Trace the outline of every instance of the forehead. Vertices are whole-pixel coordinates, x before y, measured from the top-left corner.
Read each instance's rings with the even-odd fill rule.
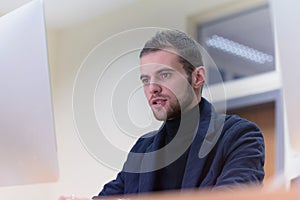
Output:
[[[173,69],[180,72],[183,70],[183,66],[179,61],[178,55],[174,52],[172,52],[164,50],[158,50],[160,51],[151,52],[143,56],[140,60],[140,69],[142,73],[150,72],[154,72],[162,69],[163,68],[168,68]]]

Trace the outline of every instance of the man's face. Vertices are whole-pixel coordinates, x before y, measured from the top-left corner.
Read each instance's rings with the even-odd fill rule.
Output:
[[[174,53],[168,51],[158,50],[160,51],[151,52],[143,56],[140,61],[141,66],[140,68],[141,74],[140,78],[143,84],[144,88],[144,92],[156,119],[161,120],[172,119],[176,117],[180,116],[180,114],[196,105],[197,101],[195,94],[193,89],[188,81],[188,76],[185,71],[182,64],[178,60],[178,56]]]

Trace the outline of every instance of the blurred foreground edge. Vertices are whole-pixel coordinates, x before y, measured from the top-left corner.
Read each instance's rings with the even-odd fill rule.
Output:
[[[95,200],[146,200],[200,200],[198,199],[205,200],[300,200],[300,191],[293,187],[289,189],[281,188],[272,189],[252,187],[246,188],[237,188],[229,190],[212,190],[208,191],[204,190],[187,190],[179,192],[178,191],[168,192],[161,192],[145,194],[134,195],[120,196],[114,196],[102,198],[92,198]]]

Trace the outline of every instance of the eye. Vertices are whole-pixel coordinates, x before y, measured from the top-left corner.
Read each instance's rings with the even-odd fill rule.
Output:
[[[142,78],[141,81],[144,85],[149,84],[149,78]]]
[[[161,74],[161,78],[164,79],[169,78],[171,74],[166,72],[165,72]]]

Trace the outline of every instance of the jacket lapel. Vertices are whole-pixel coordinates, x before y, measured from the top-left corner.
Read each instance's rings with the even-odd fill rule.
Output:
[[[204,134],[202,133],[205,133],[207,129],[207,124],[203,122],[200,122],[198,128],[197,133],[191,146],[186,165],[182,183],[182,189],[188,188],[192,188],[196,187],[198,182],[199,176],[200,175],[203,168],[204,162],[205,164],[204,158],[200,159],[198,155],[199,153],[199,149],[200,149],[204,139]]]
[[[210,135],[210,132],[214,132],[214,129],[208,127],[212,127],[210,125],[212,113],[211,104],[207,102],[203,97],[200,103],[200,118],[196,135],[193,142],[192,143],[187,161],[183,179],[182,184],[182,188],[192,188],[197,187],[197,185],[199,181],[199,177],[202,173],[204,166],[206,158],[204,157],[200,157],[199,154],[200,150],[202,146],[205,142],[206,135]]]
[[[214,110],[209,102],[207,102],[203,97],[199,105],[200,113],[200,119],[198,123],[198,128],[196,134],[192,143],[190,149],[182,182],[182,188],[193,188],[198,186],[204,166],[205,162],[207,158],[206,156],[210,151],[212,149],[221,133],[224,118],[217,114]],[[154,152],[162,147],[162,145],[165,125],[163,124],[151,144],[147,149],[148,154],[152,151],[151,156],[147,155],[142,159],[142,166],[147,166],[147,170],[151,168],[156,169],[157,156]],[[141,173],[139,179],[139,192],[149,192],[154,190],[155,178],[155,171],[148,171],[150,172]]]
[[[201,184],[199,182],[201,179],[201,174],[203,174],[204,165],[207,159],[207,156],[213,148],[217,142],[222,132],[223,127],[225,119],[225,115],[221,115],[216,113],[212,105],[203,98],[202,99],[202,107],[200,117],[199,127],[198,128],[197,133],[191,147],[188,158],[186,166],[182,184],[182,188],[192,188],[197,187]]]
[[[157,163],[156,164],[157,159],[156,150],[160,149],[164,138],[163,136],[164,128],[164,123],[162,126],[154,137],[155,137],[153,141],[149,146],[146,151],[147,152],[142,161],[141,165],[146,167],[144,168],[151,169],[156,169]],[[155,178],[155,171],[151,170],[148,171],[150,172],[141,173],[139,179],[139,192],[141,193],[150,192],[154,190]]]

